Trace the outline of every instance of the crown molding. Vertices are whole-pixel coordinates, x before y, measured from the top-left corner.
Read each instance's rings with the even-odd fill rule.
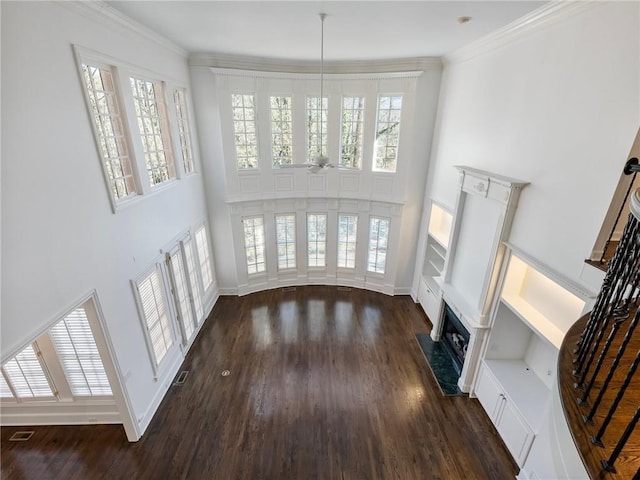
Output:
[[[189,56],[189,66],[195,66],[240,71],[269,72],[273,74],[320,74],[320,61],[303,61],[276,59],[251,56],[241,56],[217,53],[194,53]],[[419,72],[427,70],[439,70],[443,67],[441,60],[436,57],[418,57],[413,58],[365,61],[324,61],[324,72],[328,74],[349,74],[353,75],[364,74],[404,73]]]
[[[273,79],[302,80],[317,79],[319,73],[297,73],[245,70],[211,67],[210,69],[214,74],[238,77]],[[324,73],[325,80],[370,80],[393,79],[406,79],[417,78],[424,72],[420,71],[405,71],[401,72],[365,73]]]
[[[525,36],[542,30],[554,24],[607,2],[602,2],[589,0],[585,1],[568,1],[558,0],[550,2],[509,24],[461,48],[450,54],[444,56],[442,60],[444,65],[464,62],[507,45]]]
[[[101,0],[95,1],[71,1],[57,0],[55,3],[85,17],[111,28],[115,25],[126,31],[143,37],[159,46],[169,50],[185,58],[188,58],[189,53],[165,37],[137,22]]]

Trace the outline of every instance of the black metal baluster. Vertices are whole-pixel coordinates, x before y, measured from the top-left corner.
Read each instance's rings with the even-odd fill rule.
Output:
[[[605,379],[597,397],[593,404],[589,414],[584,419],[585,422],[592,422],[594,416],[599,406],[611,380],[616,370],[637,325],[640,319],[640,310],[637,310],[635,316],[630,324],[620,347]]]
[[[606,471],[615,473],[616,471],[614,464],[636,426],[637,423],[640,418],[640,407],[638,407],[635,413],[622,435],[608,460],[602,460],[602,466]]]
[[[602,438],[618,406],[624,395],[626,390],[630,383],[640,363],[640,350],[638,350],[634,359],[624,380],[622,385],[619,390],[604,420],[602,425],[596,435],[591,438],[592,443],[603,447]]]
[[[578,404],[584,404],[594,384],[596,378],[599,372],[604,360],[613,340],[614,339],[619,328],[626,317],[624,318],[620,318],[615,320],[612,326],[610,333],[608,337],[597,361],[591,379],[588,384],[583,393],[582,397],[578,399]]]
[[[617,283],[616,294],[610,306],[609,310],[615,310],[620,304],[631,278],[632,274],[637,271],[638,258],[640,257],[640,250],[637,244],[634,244],[630,255],[631,257],[624,267],[622,276]],[[595,342],[592,344],[586,364],[582,370],[579,367],[577,370],[580,375],[580,379],[575,385],[576,388],[581,388],[601,343],[603,335],[609,324],[612,316],[608,315],[598,332]],[[638,222],[634,222],[637,226]]]

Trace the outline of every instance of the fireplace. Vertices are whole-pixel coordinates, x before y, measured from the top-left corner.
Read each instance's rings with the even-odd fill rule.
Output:
[[[442,334],[440,339],[451,357],[458,374],[461,374],[470,339],[470,334],[449,306],[445,303],[444,305]]]

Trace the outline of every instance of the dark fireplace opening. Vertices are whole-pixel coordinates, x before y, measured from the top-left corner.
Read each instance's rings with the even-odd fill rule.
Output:
[[[445,303],[444,308],[441,340],[452,359],[458,374],[461,374],[470,338],[470,334],[449,306]]]

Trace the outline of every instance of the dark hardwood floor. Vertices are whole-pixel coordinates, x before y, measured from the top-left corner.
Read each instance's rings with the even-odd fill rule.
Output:
[[[442,396],[413,335],[431,329],[423,312],[408,296],[392,297],[356,289],[348,291],[334,287],[299,287],[293,292],[274,290],[242,297],[221,297],[182,366],[190,372],[184,385],[171,387],[143,438],[137,443],[128,443],[121,426],[34,427],[35,435],[27,442],[6,441],[18,428],[1,428],[2,479],[342,479],[513,479],[518,470],[476,399]],[[224,369],[230,370],[230,376],[220,376]]]

